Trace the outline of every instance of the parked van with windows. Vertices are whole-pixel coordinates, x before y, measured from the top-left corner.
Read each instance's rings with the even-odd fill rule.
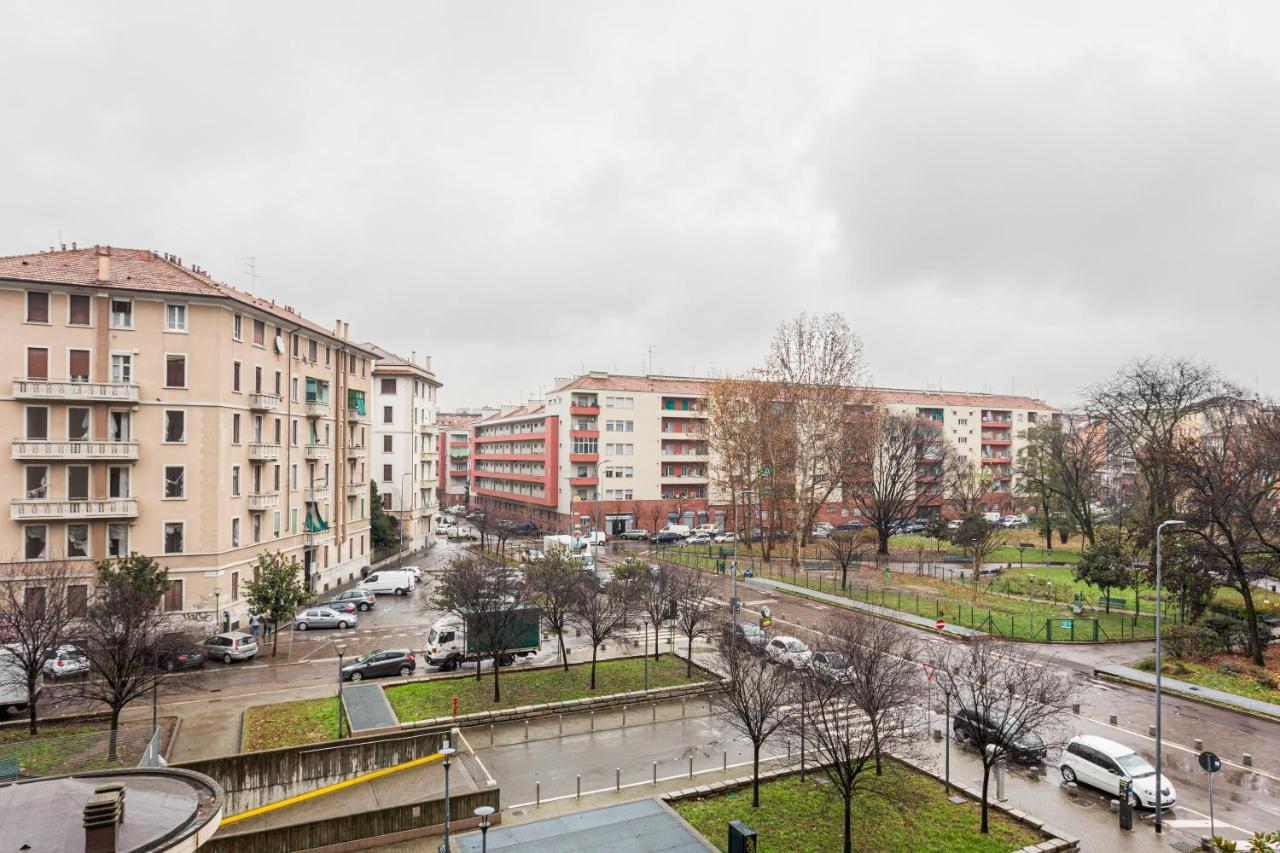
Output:
[[[356,588],[379,594],[394,594],[398,596],[406,595],[414,589],[417,583],[415,572],[405,570],[385,569],[373,573],[358,583]]]

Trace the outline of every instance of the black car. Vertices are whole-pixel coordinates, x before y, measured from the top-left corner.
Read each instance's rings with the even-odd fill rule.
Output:
[[[809,664],[810,668],[815,672],[820,675],[838,682],[847,684],[856,680],[858,676],[843,653],[835,651],[815,650]]]
[[[755,625],[748,622],[739,622],[726,625],[722,635],[722,642],[735,645],[755,654],[762,654],[768,639],[764,631]]]
[[[834,528],[841,531],[859,531],[867,526],[864,522],[858,521],[843,522]]]
[[[152,653],[152,662],[158,668],[168,672],[172,672],[202,667],[206,659],[206,655],[200,644],[182,634],[168,634],[159,638]]]
[[[350,663],[342,667],[342,679],[357,682],[364,678],[397,675],[405,678],[416,670],[416,657],[410,649],[393,649],[391,650],[379,650],[359,656]]]
[[[676,532],[660,532],[651,537],[650,541],[658,544],[671,543],[683,541],[684,537]]]
[[[964,709],[954,715],[953,730],[957,738],[978,748],[993,744],[1002,747],[1008,757],[1017,762],[1025,764],[1040,764],[1047,758],[1047,748],[1042,740],[1036,733],[1000,717],[984,715],[980,712]]]

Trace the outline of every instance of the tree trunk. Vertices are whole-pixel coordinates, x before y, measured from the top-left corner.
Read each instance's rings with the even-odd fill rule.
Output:
[[[1240,587],[1245,606],[1246,618],[1248,629],[1248,651],[1255,666],[1266,667],[1262,648],[1257,635],[1257,624],[1258,620],[1250,586],[1246,580]]]
[[[843,849],[844,853],[851,853],[852,849],[851,844],[851,810],[852,790],[850,789],[845,792],[844,801]]]
[[[1139,595],[1140,583],[1133,587],[1135,603],[1134,609],[1134,613],[1132,621],[1132,625],[1136,627],[1139,615],[1140,615],[1140,599]]]
[[[660,659],[659,626],[659,622],[655,619],[654,626],[654,660],[656,661]]]
[[[873,718],[871,721],[871,730],[873,741],[873,748],[875,764],[875,776],[882,776],[881,755],[881,748],[878,730],[878,724]]]
[[[564,672],[568,672],[569,667],[567,657],[567,650],[564,643],[563,634],[563,626],[557,632],[561,660],[562,659]]]
[[[29,677],[27,686],[28,708],[29,732],[32,736],[38,734],[37,727],[36,688],[35,679]]]
[[[1105,605],[1104,604],[1105,613],[1110,614],[1110,608],[1111,604],[1110,599],[1110,588],[1103,588],[1104,597]]]
[[[110,715],[110,729],[108,759],[111,762],[116,762],[118,755],[118,740],[119,718],[121,711],[121,707],[112,707]]]
[[[877,535],[878,541],[877,554],[888,556],[889,552],[890,533],[887,524],[877,527]]]
[[[499,679],[500,659],[500,655],[496,654],[493,659],[494,679],[494,701],[496,706],[500,701],[500,683]]]
[[[687,663],[686,677],[691,679],[692,675],[692,649],[693,637],[691,633],[688,638],[687,651],[688,656]]]
[[[984,762],[983,769],[982,792],[980,833],[985,834],[989,833],[988,811],[989,807],[988,801],[988,797],[990,770],[990,766]]]
[[[272,638],[273,642],[272,651],[272,658],[276,656],[278,645],[279,627],[277,618],[273,616],[272,619]]]
[[[593,648],[590,678],[590,689],[594,691],[596,688],[596,670],[598,651],[598,645],[593,641]]]
[[[760,803],[759,792],[759,765],[760,745],[758,742],[753,744],[753,808],[758,808]]]

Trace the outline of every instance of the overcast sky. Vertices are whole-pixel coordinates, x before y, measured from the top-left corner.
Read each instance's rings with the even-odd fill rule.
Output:
[[[1280,60],[1275,3],[1084,2],[794,3],[591,3],[8,3],[0,17],[0,254],[16,254],[73,241],[171,251],[232,285],[251,286],[242,257],[256,257],[257,291],[396,351],[432,354],[445,406],[515,401],[585,368],[642,372],[650,345],[655,373],[739,372],[759,362],[777,321],[800,311],[843,311],[862,339],[877,384],[1038,394],[1062,406],[1134,354],[1198,354],[1264,395],[1280,391],[1280,362],[1272,354],[1280,297]]]

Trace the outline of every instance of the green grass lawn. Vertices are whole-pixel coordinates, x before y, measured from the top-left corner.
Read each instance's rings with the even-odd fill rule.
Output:
[[[473,678],[427,680],[388,688],[385,692],[398,718],[403,722],[451,715],[453,696],[459,696],[459,714],[464,714],[550,702],[565,701],[644,689],[644,662],[642,658],[620,658],[600,661],[597,668],[597,689],[590,690],[590,665],[579,663],[570,666],[568,672],[558,668],[527,671],[511,670],[501,676],[502,702],[493,703],[493,678],[490,672],[478,682]],[[685,661],[665,653],[658,661],[649,660],[649,686],[653,688],[687,683]],[[703,681],[705,676],[695,668],[692,681]]]
[[[303,700],[254,706],[245,711],[241,751],[250,752],[331,740],[338,736],[338,704],[336,696],[330,698]]]
[[[25,726],[16,726],[0,729],[0,756],[17,759],[22,775],[43,775],[136,766],[143,754],[152,731],[149,723],[121,724],[117,734],[117,753],[113,760],[110,754],[109,721],[84,722],[39,722],[39,732],[33,737]],[[167,733],[172,731],[173,718],[162,718],[161,727]]]
[[[897,763],[889,761],[881,778],[867,773],[860,782],[852,803],[852,849],[862,851],[948,851],[952,853],[1002,853],[1041,841],[1042,837],[993,810],[990,814],[990,834],[980,835],[980,807],[977,803],[952,804],[945,798],[942,785]],[[843,804],[840,797],[818,772],[803,782],[796,775],[762,784],[760,809],[752,809],[750,788],[702,799],[681,801],[673,805],[679,814],[721,850],[727,850],[727,822],[740,819],[758,833],[759,851],[840,851],[843,835]]]
[[[1274,704],[1280,704],[1280,673],[1275,669],[1280,663],[1267,655],[1269,668],[1265,670],[1254,666],[1243,656],[1222,656],[1206,661],[1177,660],[1166,656],[1163,671],[1164,676]],[[1135,667],[1147,671],[1154,671],[1154,656],[1135,663]]]

